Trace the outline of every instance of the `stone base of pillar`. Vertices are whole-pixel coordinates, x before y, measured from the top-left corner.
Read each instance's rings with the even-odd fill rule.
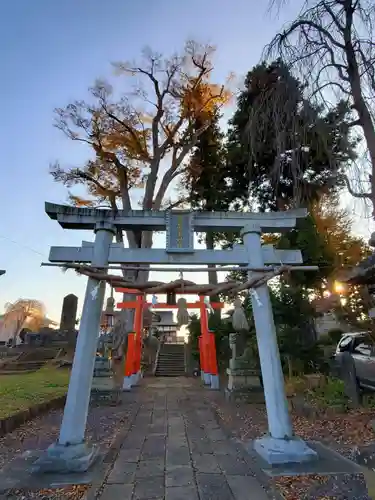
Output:
[[[46,450],[46,452],[33,464],[32,471],[38,473],[75,473],[87,471],[95,462],[98,457],[99,452],[99,448],[95,446],[90,446],[85,443],[74,445],[60,445],[59,443],[55,443]]]
[[[211,385],[211,375],[209,373],[203,372],[203,381],[204,385]]]
[[[253,446],[255,451],[270,465],[278,465],[292,463],[301,463],[316,460],[318,459],[318,454],[312,449],[302,440],[298,438],[289,439],[277,439],[270,436],[265,436],[256,440],[255,439]]]
[[[142,373],[143,372],[139,371],[137,373],[132,375],[133,381],[132,380],[132,385],[134,386],[138,384],[142,378]]]
[[[219,381],[219,375],[211,375],[211,389],[214,390],[219,390],[220,386]]]
[[[125,376],[123,381],[123,385],[122,387],[123,391],[130,391],[132,387],[132,376]]]

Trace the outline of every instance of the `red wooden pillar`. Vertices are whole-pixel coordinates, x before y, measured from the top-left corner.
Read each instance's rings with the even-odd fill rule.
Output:
[[[132,386],[137,383],[141,375],[142,338],[143,317],[144,297],[143,295],[138,295],[136,299],[134,319],[134,332],[128,334],[128,342],[125,363],[125,369],[123,387],[124,390],[130,390]]]
[[[125,369],[123,387],[124,390],[129,390],[131,389],[134,370],[135,363],[136,345],[135,333],[129,333],[127,339],[127,348],[125,362]]]
[[[201,351],[203,359],[203,365],[202,369],[203,373],[203,380],[206,385],[211,385],[210,360],[210,345],[209,338],[208,321],[208,317],[206,305],[204,301],[204,297],[200,296],[200,312],[201,334],[201,341],[200,343],[201,347]]]
[[[208,314],[203,295],[200,299],[201,327],[202,335],[201,339],[202,351],[204,359],[203,376],[204,383],[211,386],[211,389],[219,389],[219,380],[217,360],[216,352],[215,337],[214,333],[209,331],[208,326]]]
[[[204,377],[205,363],[204,356],[202,339],[202,335],[201,334],[198,338],[199,353],[200,361],[200,368],[202,381],[204,381]]]
[[[141,376],[141,368],[142,346],[142,338],[143,322],[144,304],[145,300],[143,295],[138,295],[136,299],[137,307],[136,305],[134,320],[135,342],[135,356],[134,365],[133,378],[132,385],[135,385],[139,380]]]
[[[219,377],[217,359],[216,348],[215,335],[214,333],[210,331],[209,333],[210,353],[210,362],[211,384],[211,389],[219,389]]]

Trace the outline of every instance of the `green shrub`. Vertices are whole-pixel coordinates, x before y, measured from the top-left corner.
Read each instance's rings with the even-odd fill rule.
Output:
[[[346,406],[348,403],[348,399],[345,393],[344,381],[334,378],[328,378],[327,383],[322,386],[317,388],[310,392],[310,397],[314,400],[321,406],[325,407],[338,406]]]

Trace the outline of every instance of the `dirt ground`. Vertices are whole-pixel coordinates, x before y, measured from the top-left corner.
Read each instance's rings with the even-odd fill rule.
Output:
[[[375,409],[363,409],[341,414],[333,414],[328,411],[325,415],[311,419],[298,416],[292,411],[292,418],[295,434],[306,440],[316,440],[322,442],[350,459],[354,458],[356,448],[366,446],[375,441],[375,433],[372,422],[375,418]],[[364,476],[352,477],[339,476],[337,481],[327,476],[314,475],[299,477],[283,477],[274,481],[275,488],[288,500],[300,500],[313,498],[321,500],[332,499],[342,500],[347,499],[363,500],[375,497],[375,473],[370,469],[364,469]],[[210,398],[219,418],[228,429],[239,439],[244,442],[252,440],[267,432],[267,418],[264,404],[253,404],[241,402],[228,402],[222,397],[217,397]],[[363,495],[365,475],[369,495]],[[352,496],[347,496],[350,489],[352,490]]]

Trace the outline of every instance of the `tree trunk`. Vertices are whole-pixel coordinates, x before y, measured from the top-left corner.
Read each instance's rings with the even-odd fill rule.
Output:
[[[363,95],[361,83],[361,77],[352,40],[352,28],[353,14],[351,10],[347,12],[347,21],[344,35],[345,45],[345,49],[347,60],[349,81],[353,99],[354,107],[358,113],[360,125],[362,127],[370,157],[372,174],[371,177],[371,200],[373,207],[373,216],[375,219],[375,129],[370,110],[366,101]]]
[[[123,309],[120,314],[120,320],[122,324],[121,333],[122,340],[117,340],[116,345],[118,346],[116,350],[119,351],[119,357],[123,351],[127,341],[127,335],[134,330],[134,317],[135,309]],[[135,234],[130,231],[126,233],[128,241],[129,248],[151,248],[153,243],[152,232],[144,232],[140,234]],[[123,266],[122,271],[123,277],[128,280],[133,282],[140,281],[147,281],[149,277],[149,271],[130,271],[126,269],[126,266]],[[134,295],[123,293],[123,301],[128,302],[134,300]],[[116,237],[116,241],[119,243],[124,243],[122,232],[120,230]]]
[[[207,232],[205,237],[206,249],[210,250],[214,250],[214,236],[213,232]],[[209,269],[208,274],[208,278],[209,284],[213,285],[217,285],[218,283],[217,271],[210,271]],[[219,296],[215,295],[211,297],[210,303],[218,302],[220,301]],[[215,316],[219,317],[220,319],[221,314],[221,310],[219,309],[215,309],[214,312]],[[213,268],[215,268],[215,264],[208,264],[208,269]]]

